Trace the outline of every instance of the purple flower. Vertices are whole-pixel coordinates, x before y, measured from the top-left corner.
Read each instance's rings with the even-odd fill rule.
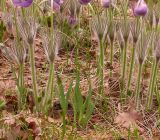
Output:
[[[74,16],[70,16],[68,20],[70,26],[75,26],[77,23],[77,18]]]
[[[145,16],[146,15],[148,11],[148,7],[144,0],[139,0],[133,10],[135,11],[133,11],[135,16]]]
[[[60,5],[63,4],[64,0],[52,0],[55,2]]]
[[[109,7],[111,3],[111,1],[109,0],[101,0],[102,7],[106,8],[110,8]]]
[[[29,7],[33,2],[33,0],[12,0],[14,5],[16,6],[25,7]]]
[[[64,0],[49,0],[51,1],[51,5],[53,8],[53,10],[58,11],[59,11],[62,4],[63,4]]]
[[[54,1],[53,2],[53,10],[58,11],[60,10],[60,5]]]
[[[92,1],[90,0],[79,0],[80,4],[85,5],[86,5]]]

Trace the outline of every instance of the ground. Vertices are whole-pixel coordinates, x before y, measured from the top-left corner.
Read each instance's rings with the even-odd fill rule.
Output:
[[[87,78],[86,74],[90,68],[92,72],[91,79],[94,93],[93,98],[96,104],[95,110],[86,130],[79,128],[75,136],[75,132],[71,132],[71,128],[68,124],[67,140],[69,136],[76,139],[104,139],[108,140],[117,139],[128,139],[128,135],[131,135],[131,139],[140,139],[142,138],[148,140],[150,139],[151,135],[153,135],[151,139],[156,140],[160,139],[159,130],[154,127],[158,124],[157,116],[159,111],[153,111],[146,114],[143,108],[143,103],[141,112],[136,111],[132,102],[133,98],[132,97],[128,98],[127,103],[121,105],[119,98],[120,91],[119,90],[119,82],[116,80],[119,76],[119,66],[117,62],[117,54],[114,55],[114,60],[113,69],[115,78],[109,80],[109,62],[106,63],[105,76],[105,99],[104,101],[100,95],[97,99],[97,80],[95,75],[96,73],[96,60],[91,58],[89,67],[87,62],[84,61],[86,58],[85,48],[81,48],[79,59],[80,61],[82,75],[81,78],[81,86],[84,97],[87,92]],[[61,124],[60,117],[59,113],[61,112],[60,106],[58,101],[54,101],[54,108],[50,114],[48,119],[40,115],[36,115],[28,110],[28,111],[17,112],[17,106],[16,87],[10,65],[3,55],[1,53],[0,62],[0,98],[6,101],[6,106],[0,111],[2,112],[1,116],[0,123],[3,124],[0,130],[0,136],[3,138],[6,134],[5,130],[7,130],[8,139],[12,139],[9,137],[16,137],[17,135],[25,138],[33,134],[37,139],[43,137],[47,139],[47,133],[54,132],[51,136],[57,137],[57,140],[60,136],[59,133],[61,130]],[[74,53],[72,48],[67,53],[65,49],[61,48],[59,52],[59,59],[55,61],[56,73],[58,73],[60,69],[62,72],[62,77],[65,81],[64,84],[66,89],[68,88],[70,80],[73,79],[75,69],[73,64],[74,58]],[[42,89],[47,82],[43,79],[47,79],[48,71],[48,65],[41,45],[41,41],[37,39],[35,47],[36,57],[37,78],[40,86]],[[30,73],[29,64],[26,64],[25,79],[26,85],[31,88],[31,78]],[[90,55],[95,58],[95,47],[94,45],[90,51]],[[68,119],[71,120],[72,116],[72,110],[70,110]],[[27,131],[22,129],[24,124],[28,125]],[[145,91],[145,83],[147,78],[144,77],[143,87]],[[29,104],[32,108],[32,100],[29,100]],[[12,131],[16,128],[16,133]],[[8,127],[11,129],[7,129]]]
[[[108,48],[105,52],[105,65],[104,76],[105,86],[104,95],[98,95],[98,86],[96,57],[98,48],[98,44],[95,38],[91,37],[89,33],[89,38],[82,38],[78,56],[80,71],[80,86],[84,99],[88,92],[88,83],[90,82],[93,90],[92,99],[95,104],[95,109],[90,121],[85,129],[80,126],[74,127],[73,124],[73,112],[72,105],[68,108],[67,117],[67,131],[65,137],[66,140],[82,140],[80,139],[89,140],[143,140],[160,140],[160,123],[159,116],[160,110],[156,98],[154,99],[152,111],[146,111],[145,106],[147,95],[148,84],[150,76],[151,66],[150,62],[146,62],[147,67],[144,67],[141,86],[142,86],[140,100],[141,103],[139,112],[136,111],[136,107],[134,101],[135,88],[138,68],[138,64],[136,62],[132,81],[131,90],[125,101],[121,101],[120,92],[120,88],[121,84],[120,79],[120,69],[119,60],[120,58],[118,42],[115,42],[114,51],[114,62],[112,66],[109,62],[109,50],[110,46],[108,43]],[[5,101],[6,104],[2,108],[0,105],[0,139],[8,140],[23,139],[34,139],[38,140],[42,139],[46,140],[51,139],[59,140],[61,136],[62,128],[61,109],[59,100],[56,96],[53,100],[53,105],[47,117],[39,113],[34,113],[34,104],[32,96],[32,87],[30,66],[28,62],[29,58],[28,54],[25,66],[25,84],[28,89],[27,104],[28,108],[20,111],[18,111],[18,104],[15,79],[13,74],[11,64],[0,51],[0,101]],[[58,56],[55,61],[55,75],[60,74],[62,79],[65,91],[67,90],[71,81],[75,79],[75,73],[76,69],[75,62],[76,49],[74,45],[69,48],[60,48]],[[49,65],[43,49],[41,40],[38,35],[35,41],[35,55],[37,75],[37,79],[39,87],[39,91],[43,91],[48,78],[48,71]],[[12,37],[11,39],[5,31],[3,40],[7,40],[6,44],[10,47],[13,42]],[[131,40],[129,40],[127,60],[130,62],[131,51],[132,45]],[[113,77],[109,79],[109,71],[113,69]],[[85,22],[81,24],[88,24],[88,18]],[[88,17],[88,15],[84,15],[84,18]],[[91,44],[87,43],[91,41]],[[56,79],[54,83],[57,83]],[[127,66],[129,69],[129,64]],[[73,84],[75,85],[75,80]],[[15,64],[15,68],[17,69]]]

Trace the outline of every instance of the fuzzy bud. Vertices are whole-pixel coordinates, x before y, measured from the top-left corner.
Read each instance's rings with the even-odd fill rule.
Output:
[[[101,3],[102,7],[107,8],[109,8],[111,4],[111,1],[109,0],[101,0]]]
[[[79,0],[80,4],[82,5],[86,5],[92,1],[90,0]]]
[[[148,7],[144,0],[139,0],[134,8],[134,15],[137,16],[145,16],[148,12]]]
[[[70,16],[68,20],[70,26],[75,26],[77,23],[77,18],[73,16]]]

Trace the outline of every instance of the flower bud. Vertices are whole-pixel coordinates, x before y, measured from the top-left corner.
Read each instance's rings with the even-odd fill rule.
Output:
[[[160,33],[159,32],[155,32],[154,35],[154,52],[156,60],[159,61],[160,59]]]
[[[74,16],[70,16],[68,20],[70,26],[75,26],[77,23],[77,18]]]
[[[82,5],[86,5],[92,1],[90,0],[79,0],[80,4]]]
[[[54,11],[60,11],[61,5],[63,4],[64,0],[52,0],[50,1],[51,3],[51,7],[52,7]]]
[[[29,7],[33,2],[33,0],[13,0],[13,4],[16,6],[25,7]]]
[[[107,8],[109,8],[111,3],[111,1],[109,0],[101,0],[101,3],[102,7]]]
[[[134,8],[134,15],[137,16],[145,16],[146,15],[148,11],[148,7],[144,0],[139,0]]]
[[[53,3],[53,10],[58,11],[60,10],[60,5],[58,3],[54,2]]]

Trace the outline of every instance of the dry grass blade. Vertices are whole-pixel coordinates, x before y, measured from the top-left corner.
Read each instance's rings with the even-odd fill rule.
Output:
[[[135,110],[135,107],[133,103],[130,103],[128,108],[127,111],[123,112],[119,112],[117,116],[115,118],[115,123],[119,125],[124,128],[131,130],[132,132],[136,129],[137,129],[141,132],[144,132],[144,129],[138,125],[138,121],[142,120],[141,119],[141,115]]]
[[[110,93],[110,94],[114,96],[119,96],[120,94],[120,82],[118,78],[118,80],[114,78],[115,79],[111,78],[108,80],[109,87]]]

